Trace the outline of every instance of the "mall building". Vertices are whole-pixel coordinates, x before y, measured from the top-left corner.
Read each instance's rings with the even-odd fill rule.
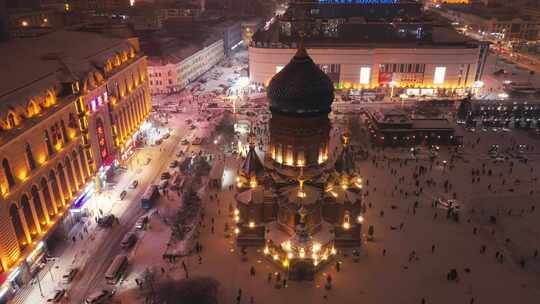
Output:
[[[83,198],[88,192],[100,171],[109,166],[131,147],[132,137],[151,110],[151,102],[148,88],[146,58],[140,51],[137,39],[120,39],[87,32],[61,30],[47,35],[4,42],[0,44],[1,77],[0,86],[0,166],[0,297],[10,296],[33,277],[42,262],[50,237],[59,230],[68,232],[78,219],[74,218],[80,210]]]
[[[255,33],[249,49],[249,68],[251,83],[265,85],[285,65],[294,53],[298,43],[302,40],[313,59],[334,83],[337,89],[386,89],[395,96],[401,94],[450,96],[467,94],[481,78],[488,50],[488,45],[468,38],[458,33],[449,25],[423,12],[420,4],[415,2],[403,1],[396,3],[344,4],[306,3],[291,4],[284,14]]]

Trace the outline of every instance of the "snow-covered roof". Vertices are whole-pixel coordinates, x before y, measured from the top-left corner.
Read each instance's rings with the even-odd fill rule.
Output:
[[[31,92],[41,89],[45,82],[52,84],[63,76],[62,70],[71,69],[77,74],[82,73],[81,69],[94,68],[96,63],[102,60],[104,55],[122,51],[128,51],[131,46],[126,39],[117,38],[94,33],[66,30],[61,30],[37,37],[12,40],[0,44],[0,64],[1,68],[0,97],[0,103],[25,101],[23,100],[14,100],[11,95],[16,96],[22,89]],[[37,89],[31,89],[36,85]]]

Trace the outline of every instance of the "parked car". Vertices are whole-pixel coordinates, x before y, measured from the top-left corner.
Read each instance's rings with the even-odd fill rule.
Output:
[[[170,163],[169,168],[174,168],[178,166],[178,161],[176,160],[174,160]]]
[[[111,214],[98,218],[98,224],[100,227],[104,227],[106,228],[111,227],[115,219],[115,216]]]
[[[184,145],[188,145],[189,143],[190,142],[186,139],[182,139],[181,144]]]
[[[67,284],[71,283],[78,272],[78,268],[69,268],[67,272],[63,275],[62,276],[62,282],[66,284]]]
[[[142,216],[142,217],[138,219],[135,225],[135,229],[137,230],[141,230],[145,229],[146,226],[149,220],[148,216]]]
[[[51,298],[47,299],[47,302],[50,303],[60,303],[63,299],[65,295],[66,291],[65,289],[58,289],[56,290],[55,290]]]
[[[161,179],[164,180],[169,179],[171,176],[171,174],[167,171],[163,172],[161,175]]]
[[[111,299],[115,292],[115,290],[111,290],[103,289],[102,290],[96,291],[92,293],[85,299],[85,303],[88,304],[102,304],[107,303],[108,300]]]
[[[164,179],[159,183],[158,188],[159,190],[163,190],[167,188],[168,184],[169,184],[168,179]]]
[[[127,192],[128,191],[124,190],[120,193],[119,198],[121,200],[122,200],[127,196]]]
[[[133,189],[137,188],[138,184],[138,180],[133,180],[130,185],[130,188]]]
[[[168,139],[170,137],[170,133],[166,132],[168,133],[165,133],[162,137],[163,140]]]
[[[197,126],[196,125],[192,125],[188,128],[191,130],[193,130],[197,128]]]
[[[135,233],[131,232],[127,234],[126,234],[122,240],[120,246],[121,244],[121,248],[125,249],[129,249],[130,248],[136,243],[137,239],[137,237]]]

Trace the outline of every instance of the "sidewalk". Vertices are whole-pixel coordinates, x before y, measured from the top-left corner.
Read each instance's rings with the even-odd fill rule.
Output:
[[[134,168],[122,172],[114,177],[115,182],[113,186],[101,193],[95,195],[86,203],[86,207],[90,210],[90,216],[83,219],[83,225],[80,225],[80,230],[74,233],[77,241],[67,240],[60,244],[60,249],[61,255],[57,256],[55,260],[48,263],[38,274],[43,293],[42,297],[37,281],[32,285],[28,285],[18,293],[11,303],[40,303],[46,301],[54,292],[57,289],[67,288],[69,285],[61,283],[61,277],[71,268],[75,267],[82,269],[89,258],[95,254],[91,249],[97,247],[90,244],[101,244],[108,234],[108,229],[100,229],[97,225],[95,218],[99,213],[100,208],[106,216],[106,214],[113,214],[117,217],[120,218],[128,208],[128,204],[133,204],[130,199],[136,192],[145,191],[141,186],[133,191],[128,191],[128,195],[121,202],[119,199],[120,192],[127,189],[133,180],[140,176],[152,163],[142,168]],[[144,147],[136,151],[133,159],[140,157],[151,157],[155,162],[160,154],[158,147]],[[87,227],[87,232],[85,232],[83,227]]]

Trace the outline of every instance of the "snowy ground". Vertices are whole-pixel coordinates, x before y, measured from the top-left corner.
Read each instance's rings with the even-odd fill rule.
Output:
[[[360,172],[368,182],[366,202],[371,205],[365,217],[365,224],[375,226],[375,241],[365,243],[363,256],[359,263],[354,263],[351,257],[341,254],[342,270],[337,274],[335,267],[329,266],[318,274],[315,282],[288,282],[287,288],[275,289],[273,284],[267,284],[267,274],[277,270],[261,258],[260,252],[250,251],[248,261],[243,263],[232,241],[224,237],[223,228],[226,221],[231,222],[227,212],[228,204],[233,202],[233,193],[227,190],[228,183],[235,179],[228,177],[217,201],[204,197],[207,214],[201,238],[204,248],[201,265],[196,254],[184,259],[191,276],[212,276],[220,281],[220,303],[232,303],[239,288],[243,290],[243,303],[249,303],[252,295],[255,303],[360,303],[421,303],[423,297],[427,303],[469,303],[474,297],[474,303],[536,303],[540,297],[540,258],[532,258],[534,250],[539,248],[540,211],[529,212],[532,205],[536,205],[540,194],[532,178],[536,176],[538,143],[523,134],[514,131],[502,137],[500,132],[466,133],[466,162],[456,161],[453,170],[434,164],[432,171],[428,161],[416,163],[412,161],[406,166],[398,162],[388,163],[382,158],[385,153],[396,155],[401,151],[373,151],[379,160],[358,162]],[[179,263],[171,265],[161,259],[161,250],[168,237],[164,227],[153,218],[152,229],[146,232],[140,246],[131,260],[137,272],[146,266],[165,267],[165,275],[181,279],[185,275]],[[518,143],[527,143],[537,147],[529,155],[530,161],[526,164],[515,161],[511,174],[509,162],[495,165],[486,154],[489,146],[494,142],[510,146],[512,137]],[[456,191],[458,201],[463,204],[460,223],[447,220],[445,210],[431,207],[434,198],[451,196]],[[419,179],[423,192],[419,197],[419,207],[413,213],[413,205],[416,200],[412,193],[416,187],[411,176],[418,165],[428,167],[428,173]],[[135,303],[141,300],[138,290],[130,290],[134,277],[130,275],[120,288],[122,303]],[[235,157],[227,157],[225,169],[228,175],[234,174],[239,163]],[[326,273],[332,274],[334,287],[330,292],[322,288]],[[446,281],[446,275],[453,267],[458,271],[459,282]],[[480,182],[472,184],[471,172],[472,168],[480,170]],[[489,224],[488,217],[496,214],[498,208],[497,225]],[[447,194],[442,185],[446,179],[453,186]],[[438,160],[449,160],[448,152],[443,149]],[[432,178],[438,185],[429,187],[423,182]],[[253,265],[258,273],[253,278],[249,274],[249,268]],[[211,233],[210,220],[215,217],[215,233]],[[501,264],[495,257],[497,251],[505,257]],[[419,258],[409,261],[409,255],[414,250]],[[523,258],[527,261],[524,269],[517,263]],[[483,162],[487,165],[485,175],[481,173]],[[409,193],[408,197],[399,194],[400,189]],[[486,245],[486,253],[480,253],[481,245]],[[398,227],[402,222],[404,228],[392,230],[391,226]],[[514,179],[521,179],[520,185],[514,185]],[[487,176],[488,169],[492,169],[492,177]],[[170,205],[169,200],[158,208]],[[476,145],[476,139],[481,135],[482,139]],[[402,175],[405,181],[397,182]],[[507,183],[501,186],[503,177]],[[512,215],[508,215],[508,209],[512,209]],[[492,192],[487,188],[492,183]],[[391,169],[397,170],[397,174],[392,173]]]

